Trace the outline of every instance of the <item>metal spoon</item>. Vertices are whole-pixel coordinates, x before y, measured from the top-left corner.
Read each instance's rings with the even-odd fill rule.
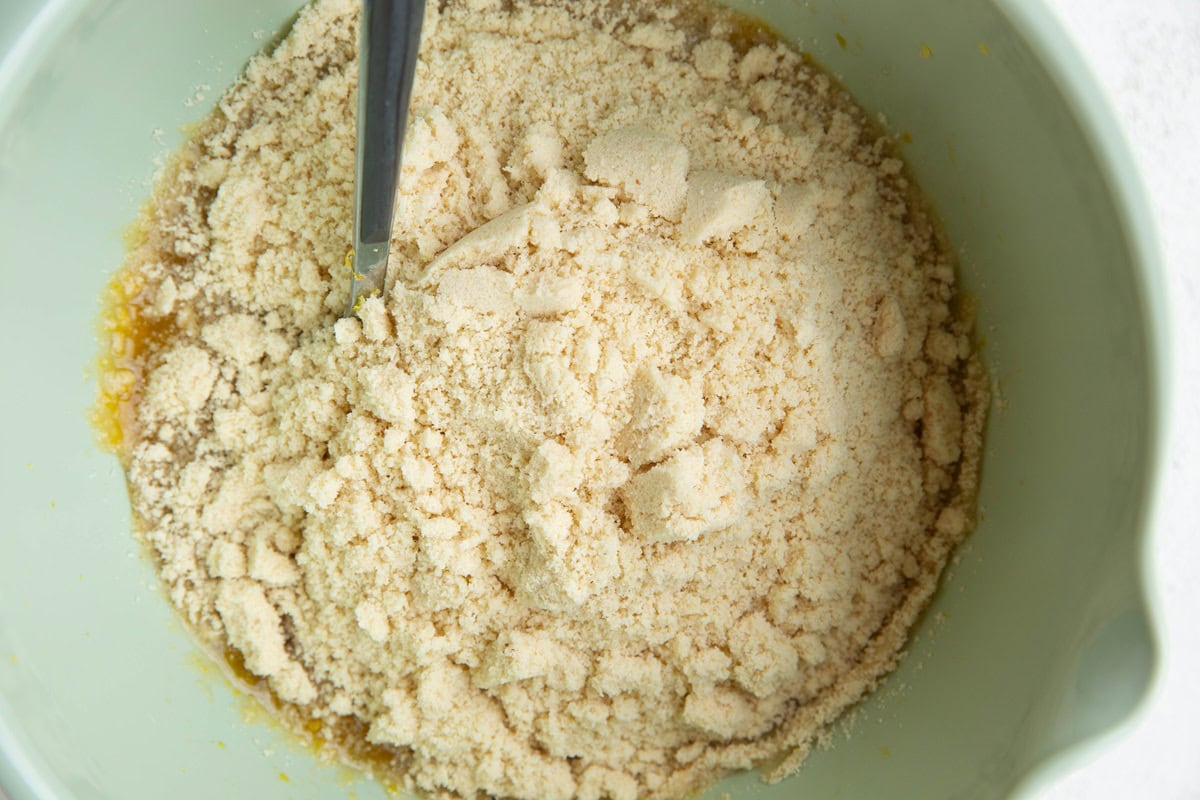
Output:
[[[390,239],[406,121],[412,92],[425,5],[424,0],[364,0],[360,38],[356,167],[356,194],[352,282],[347,317],[357,312],[365,298],[382,293],[385,285]]]

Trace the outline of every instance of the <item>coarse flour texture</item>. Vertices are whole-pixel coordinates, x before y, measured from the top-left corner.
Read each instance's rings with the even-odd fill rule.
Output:
[[[370,764],[425,795],[554,799],[680,795],[726,772],[783,752],[769,778],[794,770],[825,726],[892,667],[952,548],[972,525],[986,380],[969,347],[970,322],[955,296],[953,263],[887,144],[831,80],[780,44],[734,45],[728,16],[682,16],[659,3],[430,3],[406,151],[388,291],[343,320],[353,205],[357,3],[317,0],[273,53],[257,58],[161,179],[146,230],[119,280],[142,335],[113,337],[128,369],[105,376],[105,391],[127,393],[135,414],[123,442],[132,498],[173,603],[212,648],[234,653],[296,727],[370,755]]]

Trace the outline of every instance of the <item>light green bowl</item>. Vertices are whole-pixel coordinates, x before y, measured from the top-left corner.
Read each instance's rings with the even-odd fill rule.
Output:
[[[980,334],[1003,400],[991,416],[981,503],[984,519],[955,565],[902,666],[857,713],[853,735],[814,755],[799,776],[771,788],[744,774],[717,786],[737,798],[993,798],[1026,791],[1132,714],[1154,680],[1157,648],[1147,599],[1146,558],[1163,434],[1166,319],[1151,225],[1129,158],[1095,86],[1052,17],[1034,0],[783,0],[746,3],[837,73],[863,104],[912,137],[904,150],[962,254],[964,284],[981,299]],[[122,476],[115,460],[97,449],[85,415],[92,395],[93,325],[103,284],[122,259],[121,232],[147,194],[155,161],[181,141],[180,125],[200,118],[245,63],[296,12],[296,1],[4,0],[0,20],[0,228],[4,346],[0,400],[0,495],[8,520],[0,537],[0,783],[13,800],[56,798],[381,798],[381,788],[312,758],[269,723],[245,719],[246,702],[208,668],[156,589],[153,573],[132,542]]]

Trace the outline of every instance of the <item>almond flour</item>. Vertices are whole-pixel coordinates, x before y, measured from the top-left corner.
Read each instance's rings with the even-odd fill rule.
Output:
[[[969,346],[970,320],[952,312],[954,265],[888,144],[830,79],[780,43],[739,44],[731,15],[684,15],[660,3],[430,3],[408,138],[388,291],[345,320],[354,165],[357,5],[349,0],[317,0],[273,53],[258,57],[160,181],[141,244],[118,279],[140,340],[118,335],[104,389],[128,408],[123,445],[132,500],[171,600],[210,648],[233,653],[290,724],[368,758],[375,771],[429,796],[584,799],[682,795],[725,773],[782,753],[770,780],[794,771],[825,726],[891,669],[951,550],[972,524],[985,396],[983,373]]]

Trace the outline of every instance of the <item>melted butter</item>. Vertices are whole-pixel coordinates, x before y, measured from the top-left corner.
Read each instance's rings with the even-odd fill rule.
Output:
[[[255,698],[258,707],[271,713],[265,718],[271,722],[284,721],[289,732],[296,736],[305,749],[322,759],[349,762],[363,769],[382,783],[389,792],[399,792],[398,776],[402,774],[408,762],[408,753],[400,748],[367,741],[368,725],[357,717],[333,714],[314,716],[311,710],[283,701],[269,687],[265,679],[246,668],[242,654],[234,648],[226,648],[222,654],[227,676],[239,687]],[[251,711],[250,716],[257,720],[259,713]]]
[[[103,293],[97,333],[100,344],[100,354],[97,360],[98,392],[90,417],[90,421],[103,447],[115,453],[126,465],[131,450],[140,438],[136,423],[138,405],[144,392],[145,383],[157,354],[168,348],[178,335],[178,329],[173,317],[157,317],[148,313],[147,288],[142,277],[130,265],[136,263],[139,255],[150,251],[143,214],[141,219],[125,231],[123,238],[128,253],[127,264],[110,279]]]
[[[689,43],[694,43],[710,36],[713,30],[720,30],[720,38],[728,42],[740,56],[759,44],[774,46],[781,42],[781,36],[761,19],[702,0],[682,0],[675,5],[682,11],[672,22],[687,34]]]

